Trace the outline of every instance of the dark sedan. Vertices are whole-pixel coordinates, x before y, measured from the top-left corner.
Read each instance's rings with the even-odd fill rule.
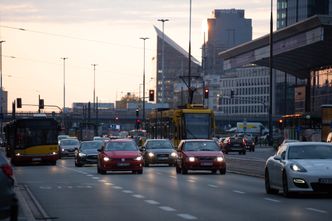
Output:
[[[10,218],[10,220],[17,220],[18,212],[18,208],[16,195],[14,191],[14,184],[13,171],[11,166],[0,149],[0,220],[8,218]]]
[[[147,139],[143,146],[141,148],[142,153],[144,161],[144,165],[148,167],[151,164],[167,164],[171,166],[175,165],[176,157],[177,159],[177,154],[170,140],[166,139]]]
[[[236,136],[228,137],[226,138],[223,143],[222,148],[223,152],[227,154],[230,152],[239,152],[239,154],[246,154],[246,145],[245,140],[242,136],[234,135]]]
[[[215,141],[211,140],[198,139],[192,140],[182,140],[178,147],[178,156],[176,164],[176,173],[188,174],[188,170],[209,170],[213,173],[219,171],[222,175],[226,173],[226,163],[222,152],[219,146]]]
[[[97,168],[97,172],[101,174],[106,174],[107,171],[131,171],[134,173],[143,174],[143,159],[137,145],[134,140],[128,139],[117,139],[110,141],[104,146],[99,150]]]
[[[75,166],[80,167],[86,164],[96,164],[97,162],[98,153],[98,149],[101,149],[104,143],[105,142],[98,140],[94,140],[96,141],[84,141],[80,143],[80,147],[76,150],[75,155]]]

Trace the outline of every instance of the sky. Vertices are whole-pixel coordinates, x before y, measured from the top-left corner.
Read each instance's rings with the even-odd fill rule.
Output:
[[[129,92],[138,95],[142,90],[144,62],[144,44],[140,37],[149,37],[145,42],[145,73],[146,91],[155,87],[155,64],[154,59],[156,51],[156,34],[153,25],[162,30],[162,23],[157,19],[169,19],[164,26],[165,33],[187,51],[189,43],[189,12],[190,0],[43,0],[0,0],[0,40],[4,41],[2,45],[2,87],[8,91],[8,109],[11,110],[11,104],[17,97],[22,98],[23,107],[20,111],[31,110],[31,107],[24,104],[37,104],[39,95],[46,105],[56,105],[62,108],[64,99],[63,89],[65,86],[65,107],[71,107],[73,102],[84,102],[93,101],[93,89],[100,102],[114,102]],[[245,9],[245,18],[252,18],[253,34],[254,39],[269,33],[270,1],[266,0],[192,0],[191,37],[192,55],[200,61],[201,46],[203,42],[202,22],[211,17],[213,9]],[[97,64],[94,72],[92,64]],[[64,75],[64,56],[65,58],[65,78]]]

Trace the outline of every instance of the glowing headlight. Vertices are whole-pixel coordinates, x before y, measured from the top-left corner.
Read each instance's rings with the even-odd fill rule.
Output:
[[[154,157],[154,153],[150,152],[148,154],[149,157]]]
[[[52,156],[53,155],[59,154],[56,152],[52,152]]]
[[[142,156],[139,156],[134,159],[137,161],[141,161],[142,160]]]
[[[297,164],[291,164],[290,168],[294,171],[297,172],[306,172],[305,168],[304,168],[301,166]]]
[[[189,157],[189,162],[194,162],[195,161],[195,157]]]
[[[110,158],[105,156],[104,158],[103,156],[103,161],[108,162],[106,161],[110,161]]]
[[[14,154],[17,156],[18,156],[22,155],[19,153]]]
[[[177,157],[177,153],[173,152],[171,154],[172,157]]]
[[[63,149],[62,147],[62,152],[65,151],[64,147]]]
[[[222,157],[217,157],[217,161],[220,162],[224,161],[224,158]]]
[[[86,154],[81,152],[79,152],[79,156],[82,157],[86,156]]]

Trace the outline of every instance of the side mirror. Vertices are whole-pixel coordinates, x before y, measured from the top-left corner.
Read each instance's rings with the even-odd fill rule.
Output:
[[[140,146],[139,149],[141,151],[145,151],[147,149],[143,146]]]
[[[274,155],[274,160],[281,161],[282,161],[282,158],[281,157],[276,155],[275,157]]]
[[[99,152],[103,151],[102,150],[102,148],[96,150]]]

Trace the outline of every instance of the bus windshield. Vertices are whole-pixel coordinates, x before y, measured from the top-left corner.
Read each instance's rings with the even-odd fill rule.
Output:
[[[186,139],[209,139],[211,136],[211,124],[209,114],[206,114],[186,113],[184,118],[185,122]]]
[[[45,128],[41,127],[18,127],[17,130],[17,135],[16,133],[17,138],[16,149],[22,149],[28,147],[41,145],[45,145],[57,143],[57,131],[55,127],[52,129],[45,130]]]

